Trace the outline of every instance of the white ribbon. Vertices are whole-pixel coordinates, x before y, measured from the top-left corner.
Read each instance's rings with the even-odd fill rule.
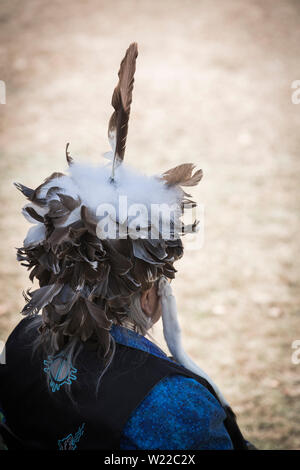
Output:
[[[216,385],[212,380],[188,355],[183,349],[181,337],[181,331],[178,320],[176,301],[175,297],[173,294],[171,286],[165,277],[160,278],[158,288],[158,295],[160,296],[162,307],[162,316],[164,337],[170,352],[176,361],[187,369],[207,380],[213,388],[223,406],[229,406],[228,403]]]

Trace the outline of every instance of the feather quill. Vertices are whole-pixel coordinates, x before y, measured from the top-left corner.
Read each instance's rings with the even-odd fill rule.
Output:
[[[114,174],[116,166],[122,162],[124,158],[125,148],[128,129],[128,125],[134,80],[134,75],[136,67],[136,59],[138,54],[137,43],[132,43],[127,50],[125,56],[122,60],[118,74],[119,82],[114,90],[111,103],[115,111],[113,113],[110,119],[108,129],[108,137],[113,151],[112,180],[114,179]]]

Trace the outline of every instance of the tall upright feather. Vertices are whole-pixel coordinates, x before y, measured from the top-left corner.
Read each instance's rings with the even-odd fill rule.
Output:
[[[136,67],[136,59],[138,54],[137,43],[132,43],[127,50],[125,56],[122,60],[118,74],[119,78],[119,82],[114,90],[112,98],[112,105],[115,111],[113,113],[110,119],[108,129],[108,136],[113,152],[112,181],[114,178],[115,167],[122,162],[124,158],[130,111],[130,107],[132,100],[132,93],[134,81],[134,75]]]

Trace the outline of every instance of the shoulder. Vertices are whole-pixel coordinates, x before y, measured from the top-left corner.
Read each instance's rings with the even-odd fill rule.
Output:
[[[24,335],[29,335],[31,336],[37,333],[37,330],[41,323],[41,315],[34,315],[30,316],[26,316],[26,317],[21,319],[17,324],[10,334],[7,341],[8,342],[12,339],[21,335],[24,337]]]
[[[11,331],[8,337],[7,342],[7,343],[13,339],[14,338],[27,331],[31,331],[31,327],[37,326],[37,329],[40,324],[41,320],[41,315],[37,315],[35,316],[29,316],[24,318],[24,317],[19,321]]]
[[[205,387],[193,379],[178,375],[173,375],[163,379],[152,389],[132,414],[123,431],[122,448],[153,449],[227,449],[232,448],[231,440],[224,426],[225,412],[218,402]]]
[[[3,364],[8,364],[7,358],[17,358],[21,354],[22,354],[26,351],[31,350],[32,341],[34,340],[38,333],[38,328],[40,325],[41,319],[39,315],[38,316],[26,317],[21,320],[13,329],[9,335],[4,345],[2,350],[0,362]]]

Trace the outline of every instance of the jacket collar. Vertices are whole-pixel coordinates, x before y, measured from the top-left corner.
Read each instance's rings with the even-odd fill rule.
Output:
[[[169,359],[167,355],[156,345],[152,342],[143,336],[136,332],[124,327],[117,325],[113,325],[110,332],[113,337],[117,343],[147,352],[154,355],[158,357],[162,357],[166,359]]]

